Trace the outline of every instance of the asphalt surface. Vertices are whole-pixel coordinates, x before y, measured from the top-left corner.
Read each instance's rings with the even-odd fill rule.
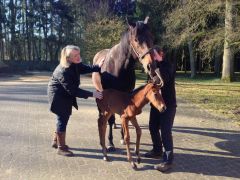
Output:
[[[178,99],[178,106],[173,131],[175,154],[174,168],[169,173],[161,173],[152,167],[161,161],[158,160],[143,158],[143,154],[152,148],[148,127],[149,105],[146,105],[142,114],[137,117],[138,121],[142,128],[142,135],[140,148],[140,152],[142,156],[142,162],[138,166],[138,170],[133,170],[127,161],[125,146],[120,144],[120,129],[114,129],[114,141],[117,151],[108,154],[111,160],[110,162],[103,161],[98,135],[97,120],[98,115],[95,100],[91,98],[86,100],[82,99],[78,99],[79,111],[74,110],[69,122],[67,129],[67,143],[76,156],[72,157],[64,157],[56,154],[56,150],[50,147],[52,137],[55,127],[55,116],[48,111],[47,92],[47,84],[51,73],[43,72],[36,72],[31,75],[7,76],[0,76],[0,180],[25,180],[72,179],[76,180],[87,179],[132,179],[150,180],[161,179],[185,180],[194,179],[214,180],[223,179],[240,179],[240,135],[239,126],[231,120],[215,116],[202,109],[190,104],[186,104],[183,100]],[[86,89],[93,90],[91,79],[87,77],[81,77],[81,87]],[[132,152],[134,148],[135,137],[135,131],[130,125],[131,144]],[[120,120],[117,116],[117,123],[119,128]]]

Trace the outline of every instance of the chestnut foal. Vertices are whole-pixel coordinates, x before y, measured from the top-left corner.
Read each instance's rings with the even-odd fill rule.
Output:
[[[137,162],[140,163],[141,159],[140,160],[139,147],[140,143],[141,131],[137,121],[136,116],[142,112],[142,108],[150,101],[160,112],[165,110],[166,106],[164,101],[161,95],[160,87],[152,83],[149,83],[137,89],[131,94],[112,89],[107,89],[103,91],[103,100],[97,100],[97,104],[99,109],[100,114],[98,120],[98,125],[100,141],[101,147],[102,145],[103,158],[106,162],[109,160],[107,156],[107,151],[105,143],[105,137],[108,119],[115,113],[119,114],[121,118],[123,130],[124,130],[124,140],[126,144],[127,154],[127,159],[131,164],[132,168],[137,168],[137,165],[133,162],[132,157],[130,151],[130,137],[128,125],[129,120],[136,129],[136,143],[135,152],[137,156]]]

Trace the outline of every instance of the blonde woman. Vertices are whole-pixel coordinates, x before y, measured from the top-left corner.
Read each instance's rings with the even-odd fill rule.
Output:
[[[56,68],[53,73],[48,85],[48,94],[50,109],[50,111],[56,114],[57,123],[56,124],[56,130],[53,141],[52,147],[58,149],[57,154],[65,156],[73,156],[73,154],[65,143],[66,135],[66,129],[69,118],[72,112],[72,105],[78,110],[77,100],[76,102],[76,97],[80,98],[84,98],[93,97],[98,99],[102,99],[102,93],[97,91],[92,92],[79,88],[80,82],[80,74],[83,74],[95,72],[99,72],[103,63],[103,60],[97,65],[92,66],[83,64],[81,59],[79,46],[68,45],[62,49],[61,53],[60,64]]]

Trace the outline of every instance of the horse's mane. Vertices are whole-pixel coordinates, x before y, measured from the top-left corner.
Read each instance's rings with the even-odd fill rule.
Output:
[[[122,52],[120,52],[124,55],[128,55],[127,54],[129,51],[129,47],[130,49],[129,44],[129,35],[128,30],[125,30],[121,35],[121,37],[119,45]]]
[[[148,25],[143,23],[142,21],[137,21],[139,22],[136,22],[137,31],[136,36],[137,34],[137,38],[140,44],[142,44],[144,42],[150,47],[152,47],[153,43],[153,36],[150,31],[150,29]]]
[[[142,44],[145,42],[150,48],[153,44],[153,37],[147,24],[142,23],[144,22],[139,21],[130,26],[136,27],[137,31],[136,32],[136,37],[141,45]],[[121,55],[127,56],[129,52],[130,47],[129,44],[129,32],[127,28],[121,35],[120,43],[119,44],[121,51]]]

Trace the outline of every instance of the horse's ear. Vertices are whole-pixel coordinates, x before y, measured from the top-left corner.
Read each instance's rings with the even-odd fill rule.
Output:
[[[126,15],[125,20],[127,25],[130,26],[127,16]]]
[[[128,24],[128,30],[132,36],[134,33],[134,27],[133,26]]]
[[[127,17],[126,15],[125,20],[129,31],[132,31],[133,27],[129,22]]]
[[[152,86],[158,89],[161,89],[162,86],[152,80],[149,82],[153,85]]]
[[[149,83],[153,83],[153,80],[152,79],[148,79],[147,82],[147,83],[151,84]]]
[[[128,24],[128,30],[131,31],[132,31],[133,27],[132,26]]]
[[[144,24],[147,24],[149,19],[149,16],[146,16],[144,22]]]

